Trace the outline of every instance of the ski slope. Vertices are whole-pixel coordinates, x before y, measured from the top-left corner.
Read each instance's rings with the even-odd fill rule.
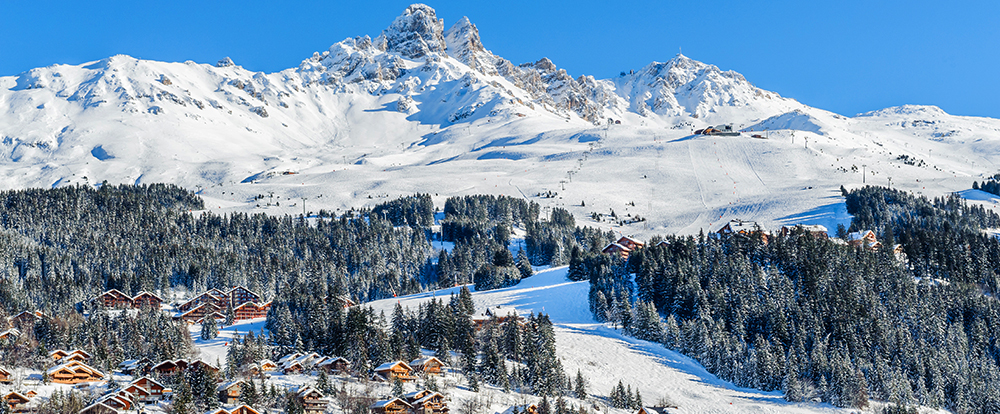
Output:
[[[496,306],[516,308],[520,312],[547,313],[555,327],[558,354],[567,374],[572,375],[579,369],[589,381],[589,393],[598,397],[606,397],[612,388],[620,380],[640,390],[644,401],[650,405],[664,396],[674,402],[680,409],[671,412],[692,413],[849,413],[857,410],[841,409],[826,404],[785,402],[779,392],[765,392],[737,387],[710,374],[699,364],[688,357],[667,349],[658,344],[626,337],[611,327],[593,321],[589,311],[587,297],[589,286],[587,281],[573,282],[566,280],[567,267],[560,267],[541,271],[517,285],[509,288],[472,293],[477,311]],[[447,300],[452,293],[457,294],[458,288],[437,291],[372,302],[367,304],[390,315],[396,303],[414,309],[421,303],[435,297]]]

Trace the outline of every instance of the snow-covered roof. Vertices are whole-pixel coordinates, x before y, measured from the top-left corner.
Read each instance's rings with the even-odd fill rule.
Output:
[[[847,238],[848,241],[854,241],[861,240],[870,235],[874,238],[874,232],[870,230],[866,230],[862,231],[848,233]]]
[[[376,371],[382,371],[389,370],[395,366],[401,364],[408,370],[413,370],[410,366],[403,361],[395,361],[393,362],[389,362],[382,364],[374,369]]]
[[[429,356],[431,357],[425,357],[414,360],[409,363],[411,367],[424,365],[431,361],[438,361],[436,362],[440,364],[444,365],[443,364],[440,360],[433,356]]]
[[[132,298],[133,300],[137,299],[141,296],[147,295],[155,298],[158,300],[162,301],[162,299],[157,295],[151,292],[146,291],[142,291],[137,294]]]
[[[402,399],[397,397],[392,399],[382,400],[377,401],[370,406],[370,408],[383,408],[394,402],[398,401],[399,403],[411,408],[413,406]]]
[[[614,247],[615,248],[622,251],[631,252],[631,251],[632,250],[627,247],[616,242],[612,242],[602,249],[602,252],[607,252]]]
[[[437,392],[431,392],[418,400],[414,401],[413,405],[414,404],[417,405],[421,405],[431,399],[439,396],[443,398],[443,395]]]
[[[240,386],[244,385],[244,381],[240,380],[234,380],[236,381],[231,381],[221,384],[217,386],[217,391],[222,391],[227,390],[235,386]]]
[[[312,393],[317,393],[319,396],[319,398],[323,398],[324,396],[322,392],[315,388],[307,385],[303,385],[296,390],[296,395],[300,397],[304,397]]]

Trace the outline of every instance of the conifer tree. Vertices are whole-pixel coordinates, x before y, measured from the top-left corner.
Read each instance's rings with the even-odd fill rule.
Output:
[[[576,375],[575,386],[575,394],[578,399],[584,400],[588,397],[587,392],[586,380],[583,376],[579,368]]]

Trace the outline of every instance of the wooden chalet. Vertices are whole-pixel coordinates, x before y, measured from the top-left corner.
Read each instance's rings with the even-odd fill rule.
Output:
[[[177,361],[166,360],[152,367],[151,371],[156,373],[160,375],[169,375],[178,373],[186,370],[189,364],[187,360],[181,359],[175,360]]]
[[[174,317],[176,319],[180,319],[192,324],[201,323],[206,316],[211,315],[215,316],[217,320],[226,318],[219,312],[223,309],[211,303],[203,303]]]
[[[255,302],[246,302],[239,305],[234,308],[235,320],[243,320],[266,317],[271,305],[271,301],[264,304],[259,304]]]
[[[802,234],[811,236],[816,238],[823,239],[828,238],[828,230],[825,226],[819,225],[806,225],[798,224],[793,226],[782,226],[780,233],[780,237],[787,237],[793,234]]]
[[[35,310],[34,312],[24,311],[10,318],[9,322],[16,328],[32,328],[37,320],[42,319],[49,319],[43,312]]]
[[[144,401],[148,403],[162,400],[167,392],[167,388],[158,382],[148,377],[143,377],[133,381],[126,389],[127,390],[131,387],[136,387],[141,388],[147,391],[148,395]]]
[[[241,395],[242,387],[246,384],[241,380],[236,380],[219,385],[217,388],[218,397],[221,403],[231,405],[238,403]]]
[[[623,236],[617,240],[616,243],[629,249],[633,251],[644,248],[645,247],[645,243],[627,236]]]
[[[215,374],[218,374],[220,370],[219,368],[205,362],[201,360],[196,360],[189,363],[188,369],[200,368],[206,372],[211,372]]]
[[[132,408],[133,404],[130,394],[124,391],[120,391],[115,393],[106,395],[99,399],[99,401],[112,408],[119,410],[129,410]]]
[[[96,298],[95,301],[102,304],[106,308],[113,308],[124,309],[133,308],[133,302],[132,297],[129,296],[116,289],[112,289],[103,293]]]
[[[200,306],[201,305],[208,304],[213,305],[217,309],[225,309],[227,301],[226,296],[216,289],[205,292],[204,293],[177,306],[178,311],[183,312],[187,312]]]
[[[605,254],[621,257],[623,259],[627,259],[629,256],[632,250],[627,247],[616,242],[614,243],[609,243],[606,247],[602,249],[602,253]]]
[[[871,250],[876,250],[882,246],[878,240],[874,232],[870,230],[865,230],[863,231],[848,233],[847,238],[848,245],[854,247],[865,248]]]
[[[372,414],[410,414],[410,412],[414,407],[401,398],[396,398],[377,401],[373,404],[370,407]]]
[[[334,357],[332,358],[328,358],[316,366],[328,374],[346,374],[350,372],[350,362],[346,359],[342,357]]]
[[[516,318],[518,322],[523,322],[524,318],[518,314],[517,310],[513,308],[503,307],[498,306],[493,308],[488,308],[482,312],[477,314],[472,317],[473,322],[477,331],[482,329],[495,320],[499,323],[503,323],[507,321],[511,318]]]
[[[148,307],[152,309],[159,310],[163,302],[161,298],[153,293],[144,291],[145,292],[141,292],[132,298],[133,308],[140,309],[144,307]]]
[[[7,404],[10,408],[12,412],[18,413],[21,412],[26,412],[26,406],[30,400],[29,398],[22,394],[17,392],[11,392],[3,396],[3,402]]]
[[[771,235],[760,226],[757,222],[751,221],[746,221],[738,219],[734,219],[729,222],[719,229],[716,233],[723,236],[741,235],[747,237],[751,237],[759,235],[764,244],[768,243]]]
[[[102,380],[106,377],[102,372],[79,361],[71,361],[51,368],[45,372],[52,382],[66,384],[75,384],[85,382],[98,381]]]
[[[413,368],[403,361],[395,361],[387,363],[381,365],[374,370],[375,374],[387,381],[391,381],[397,378],[404,382],[412,381],[418,379],[413,374]]]
[[[442,369],[444,366],[443,362],[432,356],[413,360],[409,364],[413,369],[416,372],[427,374],[441,374]]]
[[[21,334],[19,330],[15,328],[10,328],[0,332],[0,341],[7,341],[11,342],[15,341],[19,338]]]
[[[8,383],[12,381],[12,373],[8,371],[1,367],[0,368],[0,383]]]
[[[294,360],[285,365],[282,369],[282,373],[286,375],[297,374],[303,374],[306,370],[300,362]]]
[[[278,367],[278,365],[272,361],[268,359],[264,359],[259,362],[259,366],[261,370],[262,371],[266,372],[270,372],[276,370]]]
[[[137,385],[133,383],[129,383],[120,389],[128,394],[137,401],[144,403],[150,403],[154,401],[150,392],[150,391]]]
[[[52,360],[57,362],[63,358],[64,358],[70,354],[69,351],[67,351],[58,349],[56,350],[49,352],[49,356]]]
[[[444,395],[428,390],[420,391],[404,395],[407,402],[412,407],[411,412],[415,414],[447,414],[449,411]]]
[[[321,414],[325,412],[328,402],[320,391],[313,387],[309,386],[303,386],[296,391],[295,397],[301,402],[304,409],[304,413],[309,414]]]
[[[236,286],[229,291],[226,295],[229,300],[231,305],[235,308],[240,305],[251,302],[257,303],[261,302],[261,297],[256,293],[251,291],[243,286]]]
[[[108,405],[101,401],[95,403],[82,409],[78,414],[119,414],[118,410]]]
[[[144,375],[148,373],[153,365],[153,361],[146,357],[124,361],[119,364],[119,369],[123,374],[130,375]]]

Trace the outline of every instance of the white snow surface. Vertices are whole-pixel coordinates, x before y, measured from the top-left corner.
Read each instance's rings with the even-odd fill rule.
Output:
[[[682,413],[850,413],[858,410],[836,408],[828,404],[810,403],[790,403],[783,400],[780,392],[766,392],[738,387],[709,373],[694,360],[657,344],[624,336],[617,330],[604,324],[594,322],[588,308],[587,296],[589,287],[587,281],[573,282],[566,279],[567,267],[561,267],[541,271],[513,287],[472,293],[477,312],[496,307],[515,308],[522,314],[532,313],[547,313],[555,327],[557,351],[566,373],[574,376],[578,368],[589,381],[589,393],[604,398],[620,380],[640,390],[644,402],[651,404],[665,396],[672,400]],[[396,303],[414,309],[421,303],[436,297],[446,300],[460,288],[449,289],[365,303],[389,315]],[[873,402],[873,407],[880,406],[879,402]]]
[[[54,65],[0,78],[0,189],[110,183],[174,183],[200,192],[211,211],[292,214],[366,206],[416,192],[433,193],[439,206],[447,196],[487,193],[529,198],[545,207],[567,207],[582,224],[609,227],[629,236],[713,231],[735,217],[775,228],[783,224],[823,224],[831,231],[848,222],[838,190],[871,183],[895,187],[934,196],[969,188],[973,179],[996,172],[1000,147],[1000,119],[952,116],[936,107],[907,105],[846,118],[755,87],[741,75],[679,55],[612,79],[570,75],[546,58],[518,66],[485,49],[475,25],[463,18],[448,28],[429,6],[412,5],[379,36],[348,38],[282,72],[254,73],[225,58],[216,65],[149,61],[122,55],[79,65]],[[691,136],[692,130],[725,123],[743,131],[767,129],[766,138]],[[640,215],[648,220],[622,227],[589,221],[590,212],[608,213],[613,209],[621,217]],[[922,166],[905,164],[900,154],[925,162]],[[552,198],[535,197],[550,190],[559,194]]]

